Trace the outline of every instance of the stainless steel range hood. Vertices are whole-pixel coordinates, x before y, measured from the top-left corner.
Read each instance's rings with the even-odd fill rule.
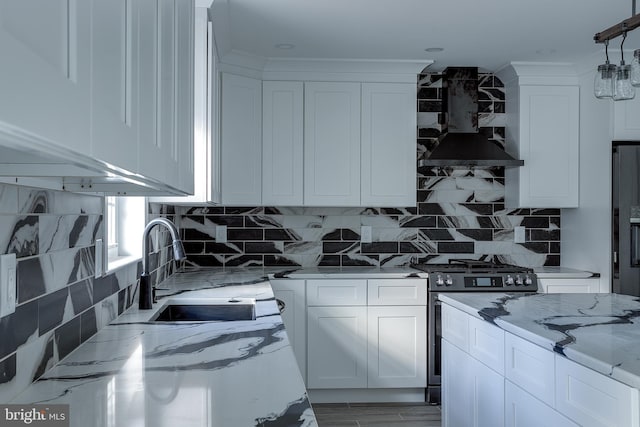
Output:
[[[440,138],[438,145],[434,148],[429,157],[419,162],[419,167],[466,166],[503,166],[507,167],[522,166],[525,161],[516,159],[510,155],[497,143],[489,140],[485,135],[478,133],[478,73],[477,68],[465,67],[450,67],[445,70],[445,82],[443,89],[448,115],[448,132]]]

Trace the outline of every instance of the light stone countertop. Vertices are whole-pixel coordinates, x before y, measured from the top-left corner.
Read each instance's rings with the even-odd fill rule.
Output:
[[[504,330],[536,344],[544,348],[565,356],[569,359],[635,388],[640,388],[640,298],[632,296],[613,294],[512,294],[475,292],[477,293],[448,293],[438,295],[441,301],[476,317],[491,322]]]
[[[308,399],[305,387],[264,270],[254,271],[244,270],[224,271],[206,270],[176,274],[161,284],[159,301],[151,310],[139,311],[136,304],[111,324],[101,330],[19,395],[12,403],[70,404],[70,423],[74,427],[164,426],[197,427],[292,426],[318,426]],[[218,298],[241,297],[256,299],[256,321],[160,323],[148,321],[167,300],[167,296],[173,300],[184,298]]]

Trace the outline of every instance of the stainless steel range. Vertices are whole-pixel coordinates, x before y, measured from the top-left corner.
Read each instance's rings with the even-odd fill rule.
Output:
[[[537,292],[538,288],[536,276],[532,269],[528,268],[505,264],[498,264],[482,261],[463,259],[451,259],[448,264],[413,264],[412,267],[428,273],[429,304],[427,309],[428,323],[427,351],[428,355],[428,376],[427,399],[430,403],[440,403],[441,389],[441,314],[438,294],[449,292]]]

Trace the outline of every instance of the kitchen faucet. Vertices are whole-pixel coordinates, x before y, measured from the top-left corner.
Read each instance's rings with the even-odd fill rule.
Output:
[[[181,261],[186,259],[185,251],[176,226],[169,220],[165,218],[155,218],[148,223],[145,228],[143,234],[143,250],[142,271],[140,276],[139,303],[139,309],[151,309],[153,302],[153,290],[150,281],[150,277],[148,269],[149,261],[149,249],[148,245],[150,230],[156,225],[164,225],[170,232],[172,239],[172,243],[175,261]]]

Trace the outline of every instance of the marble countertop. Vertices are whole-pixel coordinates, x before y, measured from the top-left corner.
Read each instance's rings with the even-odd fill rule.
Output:
[[[537,267],[533,269],[539,278],[556,278],[571,279],[575,278],[579,279],[586,278],[592,278],[599,277],[599,273],[581,270],[565,267]]]
[[[70,404],[71,426],[197,426],[227,427],[262,426],[317,426],[315,416],[308,400],[303,380],[298,368],[264,270],[253,271],[223,271],[207,270],[176,274],[161,284],[158,302],[152,310],[139,311],[136,304],[111,324],[105,327],[18,396],[12,403]],[[154,323],[148,321],[168,299],[249,297],[256,299],[256,321],[190,323]]]
[[[492,293],[447,293],[438,295],[442,301],[474,316],[491,322],[503,329],[549,350],[561,354],[574,361],[635,388],[640,388],[640,298],[631,296],[615,294],[514,294]]]
[[[365,279],[370,278],[372,279],[377,278],[427,278],[428,274],[419,270],[409,267],[355,267],[321,267],[290,269],[270,274],[268,278],[311,279],[316,279],[331,278],[335,279],[342,278],[361,278]]]

